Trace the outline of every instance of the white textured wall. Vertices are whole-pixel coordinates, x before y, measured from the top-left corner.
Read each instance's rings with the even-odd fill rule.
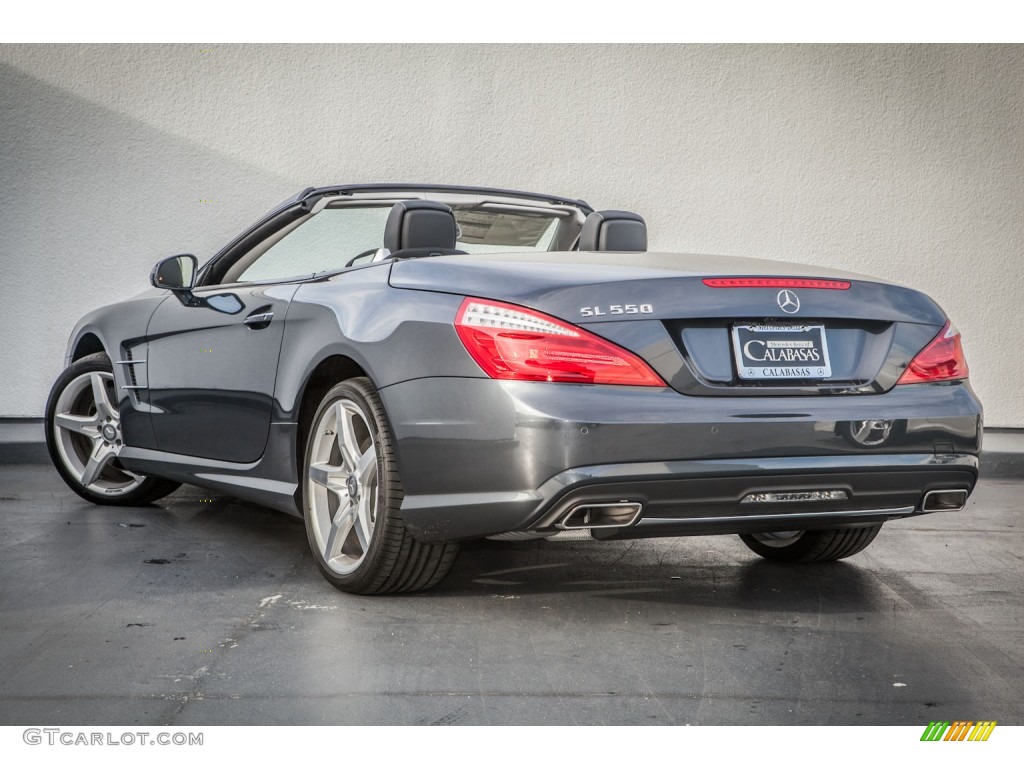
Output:
[[[73,323],[84,311],[141,290],[157,257],[186,250],[205,257],[275,203],[309,184],[373,181],[425,181],[514,187],[583,197],[596,206],[636,209],[648,219],[652,248],[749,255],[842,267],[911,284],[935,296],[963,331],[975,386],[983,398],[990,426],[1024,427],[1020,312],[1024,242],[1024,47],[922,46],[184,46],[0,46],[0,320],[5,335],[0,350],[0,416],[39,415]]]

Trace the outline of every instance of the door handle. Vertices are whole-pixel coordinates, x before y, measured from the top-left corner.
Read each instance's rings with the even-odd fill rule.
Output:
[[[273,318],[273,311],[265,311],[252,313],[244,319],[243,323],[251,329],[255,330],[265,328],[269,325]]]

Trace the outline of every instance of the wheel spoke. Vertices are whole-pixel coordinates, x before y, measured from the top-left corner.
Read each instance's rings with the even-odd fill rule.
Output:
[[[853,435],[854,439],[858,441],[862,441],[868,438],[872,430],[873,426],[872,422],[868,421],[864,421],[862,422],[854,422],[855,425],[859,425]]]
[[[108,447],[102,444],[98,444],[93,450],[84,468],[80,482],[87,487],[93,484],[99,477],[105,467],[114,456],[113,451]]]
[[[324,548],[324,559],[329,561],[342,553],[342,548],[355,522],[355,510],[350,502],[341,507],[332,522]]]
[[[353,420],[354,414],[340,402],[337,406],[337,436],[338,444],[346,468],[350,470],[355,468],[360,455],[360,451],[355,431],[355,425]]]
[[[358,502],[356,514],[356,534],[361,548],[364,553],[368,551],[369,543],[371,538],[373,526],[373,522],[371,518],[370,502],[371,496],[368,488],[363,493]]]
[[[116,419],[118,415],[117,410],[110,401],[106,386],[106,381],[104,376],[97,372],[90,375],[92,391],[95,403],[97,417],[101,419]]]
[[[334,487],[331,482],[331,478],[332,473],[337,472],[337,468],[322,464],[311,464],[308,473],[309,479],[315,483],[326,488],[334,490]]]
[[[363,488],[368,489],[372,480],[376,473],[376,455],[375,446],[371,443],[366,452],[359,456],[355,466],[355,472]]]
[[[69,413],[62,413],[54,415],[54,423],[60,428],[73,433],[81,434],[94,439],[97,436],[99,427],[99,419],[94,416],[81,416]]]

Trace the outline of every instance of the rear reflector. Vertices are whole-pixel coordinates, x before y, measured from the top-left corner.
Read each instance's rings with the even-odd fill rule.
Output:
[[[927,383],[968,379],[969,371],[962,347],[960,334],[948,321],[937,336],[915,357],[899,379],[897,384]]]
[[[706,278],[701,281],[709,287],[716,288],[804,288],[815,289],[848,290],[852,284],[848,281],[815,279],[787,278],[747,277],[739,277],[735,278]]]
[[[742,504],[751,503],[812,502],[819,501],[841,501],[849,499],[845,490],[812,490],[808,491],[764,492],[747,494],[741,501]]]
[[[664,381],[640,358],[628,351],[583,329],[531,309],[495,301],[467,298],[462,304],[455,320],[456,331],[467,350],[488,376],[495,379],[666,387]]]

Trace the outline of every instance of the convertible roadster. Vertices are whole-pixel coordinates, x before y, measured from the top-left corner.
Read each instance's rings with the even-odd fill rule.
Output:
[[[200,267],[194,255],[171,256],[155,265],[151,290],[86,315],[74,329],[46,410],[48,447],[56,468],[76,493],[97,504],[142,505],[191,482],[303,517],[314,558],[328,582],[345,591],[367,594],[429,589],[448,574],[462,540],[587,537],[599,540],[734,533],[759,556],[793,563],[837,560],[864,550],[887,521],[930,512],[963,510],[977,479],[982,417],[957,332],[938,305],[922,293],[872,278],[811,266],[724,256],[648,253],[646,225],[640,215],[593,209],[581,200],[497,189],[409,185],[355,185],[307,189],[278,206]]]

